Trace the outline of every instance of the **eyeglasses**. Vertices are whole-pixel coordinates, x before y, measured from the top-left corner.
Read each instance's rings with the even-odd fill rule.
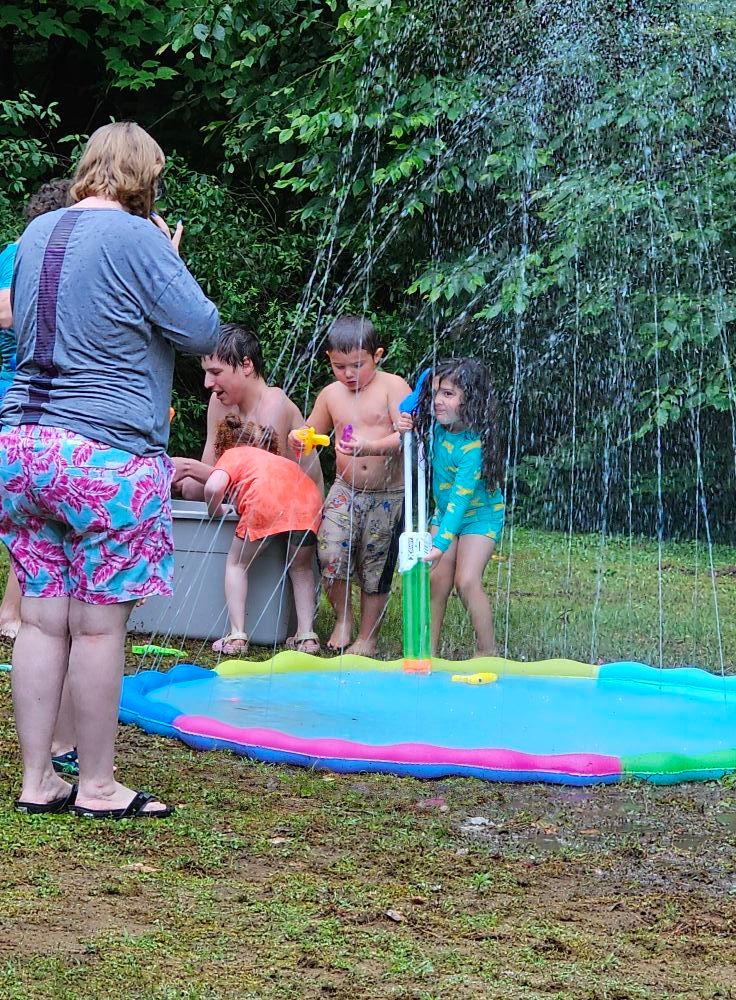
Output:
[[[154,200],[159,201],[165,199],[166,195],[166,186],[163,175],[159,175],[154,182]]]

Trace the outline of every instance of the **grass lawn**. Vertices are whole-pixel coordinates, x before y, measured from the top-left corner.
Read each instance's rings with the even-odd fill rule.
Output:
[[[378,775],[340,776],[254,763],[225,754],[199,753],[128,727],[120,730],[120,777],[180,805],[170,822],[93,824],[70,818],[22,817],[11,809],[18,786],[18,758],[12,722],[9,675],[0,673],[0,772],[3,776],[0,821],[0,996],[3,1000],[109,998],[286,1000],[319,998],[429,1000],[560,998],[575,1000],[736,997],[736,786],[732,781],[665,788],[636,785],[582,789],[535,785],[493,785],[462,779],[425,782]],[[652,543],[589,539],[516,531],[511,561],[493,564],[498,635],[513,658],[570,657],[659,661],[658,552]],[[715,589],[722,631],[715,630],[714,591],[703,552],[686,545],[667,545],[662,554],[662,662],[696,664],[733,670],[736,550],[714,552]],[[455,604],[447,617],[445,654],[466,656],[472,639]],[[400,609],[392,605],[380,652],[399,655]]]
[[[489,593],[495,596],[495,626],[500,649],[513,659],[530,660],[563,657],[589,662],[633,659],[659,666],[697,665],[716,672],[736,670],[736,549],[715,545],[712,554],[712,574],[707,550],[692,543],[668,543],[662,547],[660,578],[658,546],[649,539],[607,539],[604,545],[597,536],[577,536],[516,529],[511,547],[506,536],[500,561],[491,563],[486,578]],[[472,655],[473,634],[458,598],[451,598],[444,630],[442,653],[453,659]],[[397,578],[381,640],[380,654],[393,658],[401,655],[401,629],[400,584]],[[320,632],[329,633],[330,619],[324,608],[319,620]]]

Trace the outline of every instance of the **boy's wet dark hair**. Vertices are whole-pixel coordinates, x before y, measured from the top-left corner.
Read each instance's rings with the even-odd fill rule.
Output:
[[[365,349],[372,357],[382,345],[374,326],[370,321],[362,317],[352,316],[343,316],[335,320],[328,331],[326,347],[327,352],[334,351],[346,354],[356,349]]]
[[[66,207],[69,203],[69,192],[71,185],[71,180],[59,178],[55,178],[41,186],[29,200],[24,209],[24,216],[26,225],[38,217],[51,211]]]
[[[263,363],[261,349],[259,341],[255,334],[242,325],[235,323],[221,324],[218,342],[212,356],[235,369],[240,368],[247,358],[251,361],[255,375],[261,378],[263,370]]]

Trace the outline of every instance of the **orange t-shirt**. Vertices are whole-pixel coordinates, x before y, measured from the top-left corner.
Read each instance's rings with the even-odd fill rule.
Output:
[[[214,469],[224,471],[230,478],[229,491],[241,517],[236,530],[238,537],[253,541],[281,532],[310,530],[316,533],[320,524],[323,501],[317,486],[293,461],[258,448],[249,446],[239,446],[226,450],[216,464]]]

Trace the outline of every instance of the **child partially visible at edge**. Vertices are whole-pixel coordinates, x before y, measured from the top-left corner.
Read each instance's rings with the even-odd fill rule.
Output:
[[[225,592],[230,628],[228,635],[213,644],[213,651],[230,655],[246,653],[249,639],[244,629],[249,566],[272,537],[284,536],[288,542],[288,573],[292,584],[297,620],[297,632],[286,641],[287,648],[313,654],[320,652],[319,638],[313,630],[315,607],[315,585],[313,569],[317,530],[320,523],[322,500],[320,491],[312,479],[291,460],[278,454],[278,440],[275,430],[244,421],[236,414],[228,414],[218,427],[215,444],[216,465],[203,487],[210,515],[216,517],[227,494],[232,500],[241,516],[226,560]]]
[[[454,586],[469,615],[476,634],[476,656],[497,655],[491,605],[482,583],[484,571],[494,551],[504,524],[505,506],[502,492],[503,466],[498,428],[496,400],[487,368],[475,358],[459,358],[440,362],[422,388],[414,415],[402,414],[397,425],[402,432],[414,428],[431,456],[432,490],[435,506],[430,528],[434,545],[426,559],[433,564],[430,578],[431,600],[431,638],[433,655],[437,654],[440,634],[449,597]]]
[[[372,323],[363,317],[343,316],[335,321],[327,334],[327,356],[336,380],[320,392],[306,424],[325,435],[335,428],[336,478],[325,500],[323,519],[318,536],[318,554],[324,586],[337,619],[326,648],[333,652],[348,652],[370,656],[375,654],[381,621],[385,612],[398,553],[398,538],[403,526],[403,486],[400,436],[396,430],[399,403],[412,391],[403,378],[378,369],[385,350]],[[351,578],[354,573],[361,589],[361,616],[356,639],[351,643],[354,622],[350,596]],[[296,431],[291,432],[288,443],[297,453],[303,448]]]

